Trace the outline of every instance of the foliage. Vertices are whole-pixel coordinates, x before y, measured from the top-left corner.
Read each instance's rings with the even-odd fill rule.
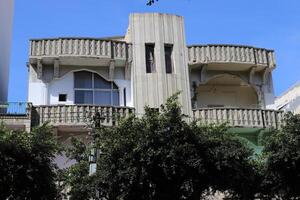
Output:
[[[67,156],[71,159],[75,159],[76,163],[67,169],[63,175],[63,176],[65,176],[60,179],[64,180],[64,185],[65,187],[69,187],[72,189],[66,194],[70,196],[70,200],[77,200],[88,199],[94,195],[95,195],[95,191],[93,188],[93,177],[89,176],[89,162],[88,158],[90,153],[90,148],[87,146],[81,141],[77,139],[73,138],[71,141],[72,145],[72,147],[68,149],[67,154]]]
[[[176,95],[168,99],[166,104],[161,107],[160,111],[146,107],[146,114],[140,118],[133,115],[123,120],[113,127],[102,127],[97,131],[96,144],[98,149],[97,172],[92,176],[88,176],[88,157],[90,150],[83,143],[76,141],[70,155],[79,162],[68,170],[68,184],[72,186],[70,194],[72,199],[84,199],[95,198],[96,190],[100,199],[115,200],[161,200],[179,200],[183,199],[198,200],[215,191],[220,191],[228,197],[234,199],[254,199],[258,197],[265,199],[299,199],[300,177],[300,115],[286,114],[285,126],[280,130],[272,130],[272,134],[266,142],[263,156],[253,156],[253,152],[237,137],[228,133],[226,125],[202,125],[195,122],[191,122],[182,114]]]
[[[257,184],[259,180],[256,176],[256,167],[251,160],[252,151],[237,139],[233,136],[226,133],[227,128],[223,125],[199,126],[196,122],[188,123],[186,117],[181,113],[181,109],[177,101],[177,95],[168,99],[167,103],[161,107],[161,113],[154,109],[146,108],[146,114],[141,118],[132,116],[120,122],[117,126],[110,128],[103,127],[98,131],[97,145],[101,152],[98,159],[97,169],[97,173],[94,179],[99,192],[100,198],[107,199],[153,200],[160,199],[168,200],[185,199],[195,199],[199,200],[203,194],[211,189],[222,191],[226,191],[233,197],[237,199],[251,199],[255,193]]]
[[[278,198],[287,199],[299,198],[300,196],[300,131],[300,115],[293,115],[292,113],[288,113],[285,117],[285,124],[281,131],[276,131],[269,139],[265,146],[264,153],[266,157],[265,169],[264,170],[266,176],[264,182],[265,192],[267,195],[272,197],[277,196]]]
[[[154,1],[159,1],[157,0],[147,0],[147,5],[150,6],[154,4],[156,2]]]
[[[52,161],[59,148],[52,136],[51,130],[46,124],[38,128],[29,133],[18,131],[9,131],[2,125],[0,125],[0,199],[56,199],[57,193],[55,182],[55,165]]]

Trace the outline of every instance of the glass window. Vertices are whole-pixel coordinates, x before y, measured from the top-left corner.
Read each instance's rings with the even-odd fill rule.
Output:
[[[96,74],[94,74],[94,87],[100,89],[111,89],[111,82],[109,82],[103,79],[103,78]]]
[[[95,91],[94,96],[94,104],[103,105],[111,105],[111,91]]]
[[[165,45],[164,49],[165,53],[165,61],[166,73],[172,73],[173,70],[172,67],[173,69],[172,64],[172,52],[173,48],[172,45]]]
[[[97,74],[90,72],[85,71],[81,71],[79,72],[75,72],[74,75],[74,81],[75,99],[75,103],[78,104],[91,104],[104,105],[106,106],[111,105],[118,106],[119,104],[119,90],[117,86],[114,82],[107,81]]]
[[[114,106],[118,106],[119,104],[119,92],[117,91],[113,91],[113,104]]]
[[[93,104],[93,91],[83,90],[75,90],[75,103],[78,104]]]
[[[85,71],[81,71],[79,72],[75,72],[74,75],[74,79],[76,80],[74,85],[76,89],[77,88],[92,88],[92,75],[94,75],[90,72]]]
[[[155,72],[155,64],[154,47],[155,47],[154,44],[145,44],[145,50],[146,66],[146,73],[151,73]]]

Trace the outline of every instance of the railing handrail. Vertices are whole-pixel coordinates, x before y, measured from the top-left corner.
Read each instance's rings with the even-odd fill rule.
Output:
[[[254,49],[267,51],[270,52],[274,52],[274,50],[273,49],[269,49],[265,48],[252,46],[251,45],[247,45],[231,44],[193,44],[191,45],[187,45],[187,48],[196,47],[214,47],[218,46],[229,47],[233,47],[248,48]]]
[[[251,110],[260,110],[269,111],[284,112],[283,110],[266,109],[264,108],[254,108],[238,107],[201,107],[192,109],[194,111],[200,110],[201,108],[201,110],[220,109],[236,109]]]
[[[119,40],[104,38],[100,38],[84,37],[56,37],[52,38],[37,38],[29,39],[29,41],[36,41],[53,40],[96,40],[100,41],[113,42],[122,43],[131,44],[124,41]]]
[[[105,105],[89,104],[53,104],[49,105],[36,105],[33,107],[59,107],[60,105],[60,107],[64,106],[62,107],[77,106],[85,106],[98,107],[113,108],[123,108],[134,109],[134,107],[126,106],[119,106],[109,105]]]

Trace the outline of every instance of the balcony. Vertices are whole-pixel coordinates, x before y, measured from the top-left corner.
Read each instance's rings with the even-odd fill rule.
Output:
[[[4,103],[0,103],[0,122],[3,122],[8,128],[16,130],[23,130],[30,131],[31,125],[31,110],[32,106],[30,103],[22,102],[6,102]]]
[[[129,107],[100,106],[94,105],[49,105],[47,106],[35,106],[33,109],[33,117],[32,121],[34,125],[40,125],[47,122],[54,126],[66,127],[71,126],[77,127],[79,126],[84,127],[88,125],[98,111],[102,120],[101,125],[107,126],[111,126],[115,124],[120,118],[124,117],[129,116],[130,113],[134,113],[134,109]]]
[[[34,39],[30,40],[30,52],[29,50],[30,63],[36,63],[36,59],[43,59],[44,63],[49,63],[53,62],[53,59],[60,58],[61,64],[69,64],[68,61],[77,58],[85,59],[89,58],[90,60],[95,59],[94,64],[98,59],[110,61],[112,59],[120,62],[130,60],[132,56],[132,50],[131,45],[123,41],[107,40],[102,39],[84,38],[53,38],[51,39]]]
[[[239,127],[272,128],[278,128],[282,125],[283,117],[284,113],[281,111],[262,109],[235,108],[200,108],[193,110],[193,118],[204,124],[209,124],[214,123],[218,124],[223,123],[228,123],[229,126],[235,127]]]
[[[130,114],[135,112],[135,108],[127,107],[104,106],[90,105],[57,105],[37,106],[33,106],[29,103],[22,103],[17,102],[13,103],[0,103],[0,121],[4,122],[6,126],[12,129],[20,129],[30,131],[31,126],[37,126],[47,122],[56,127],[65,128],[73,131],[78,129],[85,129],[98,111],[101,118],[101,125],[108,126],[112,126],[116,124],[120,118],[129,116]],[[201,123],[206,124],[217,123],[215,124],[226,123],[232,127],[266,128],[278,128],[282,125],[284,112],[282,111],[264,109],[234,108],[222,107],[220,108],[198,108],[193,110],[192,114],[192,118],[199,121]]]
[[[249,46],[229,45],[217,45],[211,44],[209,45],[196,45],[188,46],[188,53],[189,65],[203,65],[201,64],[213,65],[224,64],[249,66],[250,67],[255,66],[261,68],[265,68],[267,67],[272,68],[276,66],[274,52],[275,51],[261,48],[257,48]]]

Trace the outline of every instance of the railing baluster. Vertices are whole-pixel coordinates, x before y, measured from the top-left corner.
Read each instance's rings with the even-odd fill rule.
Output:
[[[213,123],[221,123],[228,122],[230,126],[237,127],[235,126],[241,127],[239,126],[246,127],[256,127],[260,128],[269,127],[280,128],[282,121],[282,111],[271,110],[243,108],[199,108],[194,110],[193,111],[193,116],[195,120],[199,119],[201,123],[204,123],[208,124]]]

